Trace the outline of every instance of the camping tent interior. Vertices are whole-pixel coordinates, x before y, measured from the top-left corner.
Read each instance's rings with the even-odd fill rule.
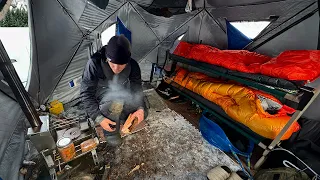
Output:
[[[132,58],[140,63],[144,81],[149,80],[152,63],[164,64],[167,50],[174,49],[179,37],[184,41],[201,44],[205,44],[222,49],[228,49],[228,42],[226,22],[256,22],[265,21],[270,22],[244,49],[275,57],[285,50],[317,50],[318,46],[319,24],[318,1],[313,0],[186,0],[70,0],[29,0],[28,5],[30,36],[31,40],[31,64],[27,86],[27,90],[36,108],[53,100],[57,99],[65,104],[79,97],[80,84],[76,83],[71,88],[70,81],[77,82],[81,77],[85,66],[90,56],[102,46],[102,33],[116,23],[118,17],[126,28],[131,31]],[[24,115],[16,102],[9,97],[9,93],[1,87],[0,98],[0,134],[1,139],[0,150],[0,174],[7,172],[8,164],[10,164],[12,169],[11,173],[19,171],[21,159],[23,159],[25,135]],[[304,115],[311,119],[320,120],[320,113],[316,112],[320,99],[319,97]],[[189,12],[185,10],[188,1],[192,7]],[[11,177],[10,179],[17,179],[16,175]],[[11,162],[13,156],[15,161]]]

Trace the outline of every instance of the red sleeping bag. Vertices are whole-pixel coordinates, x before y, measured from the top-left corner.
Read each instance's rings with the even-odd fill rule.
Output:
[[[216,48],[212,47],[208,45],[196,44],[192,44],[185,42],[180,42],[174,52],[175,55],[181,56],[189,59],[193,59],[202,62],[224,67],[228,69],[234,70],[247,73],[258,73],[274,77],[290,80],[297,80],[302,81],[313,80],[317,78],[320,74],[320,51],[314,50],[306,50],[286,51],[282,53],[277,57],[271,59],[270,57],[253,52],[245,50],[220,50]]]
[[[192,44],[182,41],[181,41],[176,48],[174,52],[174,54],[178,55],[179,56],[186,57],[188,56],[190,51],[192,50],[190,49],[194,46]]]
[[[193,45],[189,43],[185,42],[180,42],[175,51],[174,50],[174,54],[199,61],[224,67],[233,70],[249,73],[260,73],[260,65],[265,62],[271,59],[270,57],[258,54],[258,53],[246,51],[247,50],[221,50],[207,45],[197,44]]]
[[[302,80],[306,81],[311,80],[309,81],[316,79],[320,74],[320,51],[316,50],[293,50],[291,51],[286,51],[280,54],[280,55],[261,65],[261,73],[270,76],[277,77],[289,80]]]

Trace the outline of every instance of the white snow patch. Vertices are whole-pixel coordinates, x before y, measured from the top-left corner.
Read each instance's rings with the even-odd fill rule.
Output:
[[[25,86],[28,79],[29,70],[31,58],[30,57],[30,47],[29,28],[27,27],[0,27],[0,38],[10,58],[10,59],[14,59],[18,62],[14,62],[13,64],[20,78]]]

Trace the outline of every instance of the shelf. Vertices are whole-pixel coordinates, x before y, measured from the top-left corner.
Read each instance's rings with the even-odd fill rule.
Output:
[[[264,151],[261,157],[255,165],[255,169],[259,168],[266,159],[268,154],[278,145],[281,143],[281,139],[282,137],[292,124],[298,120],[320,93],[320,78],[318,78],[312,82],[310,82],[299,88],[299,93],[289,93],[265,84],[262,84],[253,80],[244,78],[245,76],[242,72],[241,77],[233,75],[237,73],[229,73],[228,69],[221,67],[184,58],[173,54],[171,54],[167,50],[167,57],[174,62],[172,63],[170,74],[174,72],[177,64],[177,62],[189,65],[202,70],[206,72],[214,77],[219,77],[224,78],[235,81],[253,88],[264,91],[271,94],[277,98],[285,104],[296,109],[296,112],[292,115],[290,119],[273,141],[267,146],[260,142],[264,139],[253,132],[247,131],[248,128],[241,126],[231,119],[227,117],[223,116],[223,113],[218,113],[216,108],[212,109],[213,106],[205,104],[206,100],[202,100],[193,95],[191,91],[189,93],[187,89],[181,87],[173,82],[171,84],[174,89],[191,100],[196,103],[207,111],[215,116],[220,120],[232,128],[257,144],[264,149]]]
[[[90,152],[94,150],[97,148],[95,148],[91,150],[86,152],[82,152],[80,145],[76,145],[78,146],[75,146],[76,154],[74,158],[69,161],[64,162],[61,158],[58,152],[57,151],[54,155],[53,153],[55,165],[57,168],[60,164],[60,166],[65,165],[65,164],[81,157],[89,153],[92,153]]]
[[[219,120],[223,123],[234,129],[234,130],[243,135],[247,138],[251,140],[262,148],[266,147],[262,142],[265,138],[257,134],[244,125],[230,118],[221,107],[211,102],[199,95],[198,95],[191,91],[187,89],[182,87],[178,84],[174,82],[171,82],[170,85],[174,90],[181,94],[200,106],[202,108],[213,115]]]
[[[229,70],[225,68],[206,63],[196,61],[172,54],[169,53],[168,58],[173,61],[189,65],[202,70],[215,77],[220,77],[235,81],[248,86],[255,89],[261,90],[270,94],[274,96],[282,102],[287,105],[295,109],[302,109],[310,99],[313,94],[314,89],[312,87],[304,86],[300,88],[298,93],[290,93],[286,91],[280,90],[279,88],[275,88],[270,85],[263,84],[252,80],[241,77],[236,76],[230,74],[246,74],[248,73],[237,72]],[[320,84],[320,80],[317,80],[312,83],[316,84]],[[172,68],[175,69],[175,63]],[[268,77],[271,79],[273,77]],[[277,79],[276,77],[272,79]],[[170,71],[173,72],[173,70]],[[266,77],[268,76],[263,76]]]

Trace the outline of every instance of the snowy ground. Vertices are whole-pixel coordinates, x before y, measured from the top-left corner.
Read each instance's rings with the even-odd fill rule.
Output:
[[[153,89],[146,93],[150,103],[151,108],[147,120],[148,125],[147,128],[135,134],[125,137],[122,145],[118,148],[113,150],[109,150],[105,152],[104,156],[107,162],[110,162],[109,168],[106,170],[108,179],[206,179],[206,173],[212,168],[219,165],[224,165],[235,171],[240,168],[228,156],[218,149],[213,147],[204,140],[198,130],[194,127],[180,115],[166,107],[166,106]],[[139,169],[132,173],[128,173],[139,164]]]

